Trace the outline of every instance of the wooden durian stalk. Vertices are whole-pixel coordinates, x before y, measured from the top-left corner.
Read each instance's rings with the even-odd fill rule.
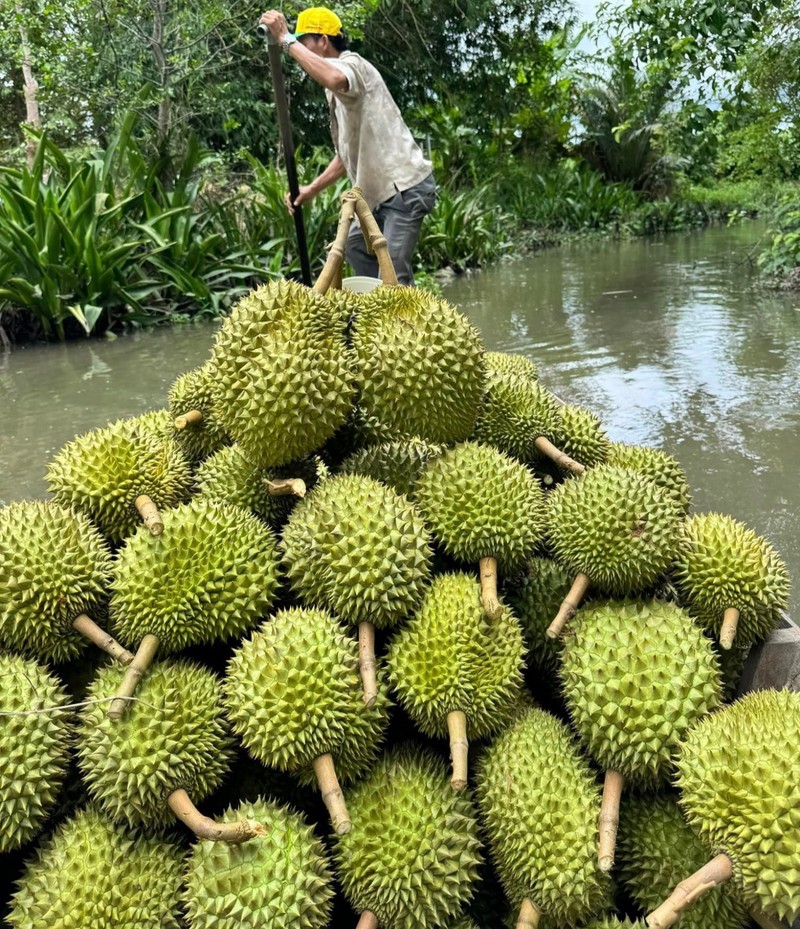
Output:
[[[200,426],[204,421],[204,414],[199,409],[193,409],[183,414],[176,417],[173,423],[175,429],[181,431],[191,427]]]
[[[398,281],[395,269],[389,251],[388,242],[379,227],[362,194],[361,189],[355,186],[354,190],[356,194],[355,206],[364,238],[370,252],[375,254],[378,264],[381,281],[384,286],[398,286]]]
[[[364,691],[364,702],[367,707],[373,706],[377,698],[377,685],[375,643],[375,628],[373,624],[365,621],[360,623],[358,627],[359,661],[359,669]]]
[[[608,873],[613,869],[617,836],[619,824],[621,797],[625,781],[624,776],[618,772],[609,769],[605,775],[599,822],[598,864],[601,871]]]
[[[134,505],[144,524],[148,529],[152,535],[157,536],[163,533],[164,527],[163,520],[156,504],[147,494],[141,494],[135,498]]]
[[[117,720],[123,716],[127,706],[134,694],[143,675],[153,662],[159,646],[159,640],[155,635],[146,634],[142,639],[134,657],[127,669],[119,688],[107,711],[107,716],[112,719]]]
[[[697,900],[713,888],[726,882],[733,876],[732,859],[721,853],[688,878],[678,884],[668,899],[646,917],[646,922],[650,929],[666,929],[674,924],[685,910],[689,908]]]
[[[549,458],[562,468],[576,474],[581,474],[585,472],[586,467],[569,456],[558,448],[548,439],[544,436],[538,436],[534,442],[535,447],[543,454]]]
[[[328,811],[335,832],[340,835],[348,833],[352,825],[343,794],[335,770],[333,759],[330,753],[325,753],[314,760],[312,765],[324,803]]]
[[[123,647],[109,634],[99,626],[87,615],[82,613],[73,620],[71,625],[75,630],[117,661],[126,667],[134,660],[134,654]]]
[[[449,736],[452,766],[451,786],[457,791],[463,790],[467,787],[468,779],[468,752],[467,723],[466,715],[463,711],[457,710],[447,713],[447,724]]]
[[[569,591],[563,600],[556,616],[545,632],[549,638],[556,639],[561,635],[566,624],[575,614],[591,584],[591,580],[589,576],[583,573],[578,573],[575,578]]]
[[[729,651],[732,648],[736,634],[740,615],[739,610],[733,607],[729,607],[724,611],[723,620],[720,632],[719,641],[722,648]]]
[[[267,830],[262,824],[252,820],[244,820],[228,823],[220,823],[200,813],[184,789],[177,789],[168,795],[167,803],[176,817],[201,839],[238,844],[266,834]]]
[[[376,915],[368,910],[364,910],[361,915],[358,923],[356,929],[378,929],[379,922]]]
[[[490,620],[496,621],[501,617],[503,610],[498,598],[497,587],[497,559],[491,556],[480,558],[479,569],[481,592],[481,602],[485,613]]]
[[[317,280],[311,289],[315,292],[324,295],[335,284],[341,284],[341,272],[344,261],[347,241],[350,229],[356,210],[356,199],[360,192],[356,193],[356,188],[343,192],[341,200],[342,205],[336,235],[334,241],[330,247],[325,264]]]
[[[542,916],[542,912],[529,898],[525,898],[521,904],[516,923],[515,929],[537,929]]]
[[[275,497],[282,496],[295,496],[302,499],[306,494],[307,488],[305,481],[299,478],[277,479],[273,480],[265,478],[264,483],[270,495]]]

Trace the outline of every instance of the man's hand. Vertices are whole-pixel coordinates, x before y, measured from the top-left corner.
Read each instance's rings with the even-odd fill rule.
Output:
[[[259,24],[265,25],[279,44],[288,35],[288,25],[284,15],[280,12],[273,9],[262,14],[259,20]]]
[[[299,206],[305,202],[312,200],[317,195],[313,185],[299,186],[298,195],[292,203],[291,193],[287,193],[283,199],[290,214],[294,215],[295,207]]]

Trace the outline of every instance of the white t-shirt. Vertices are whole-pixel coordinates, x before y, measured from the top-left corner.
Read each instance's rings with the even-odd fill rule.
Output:
[[[330,112],[332,141],[352,183],[360,187],[367,203],[372,210],[396,194],[419,183],[431,173],[432,167],[413,138],[378,70],[359,55],[350,51],[343,51],[338,58],[327,59],[348,78],[348,89],[343,92],[326,91]]]

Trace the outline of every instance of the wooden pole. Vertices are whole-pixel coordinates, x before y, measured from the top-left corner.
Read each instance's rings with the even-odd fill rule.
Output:
[[[107,716],[112,719],[118,720],[123,716],[128,704],[133,696],[143,675],[153,662],[159,646],[159,640],[155,635],[146,634],[141,641],[134,658],[128,666],[117,692],[107,711]]]
[[[148,529],[152,535],[157,536],[163,533],[164,527],[162,518],[157,506],[154,502],[148,495],[143,494],[136,497],[134,505],[144,524]]]
[[[715,887],[724,883],[732,877],[733,871],[731,859],[721,853],[688,878],[678,884],[669,898],[646,917],[647,926],[651,929],[667,929],[677,921],[683,911],[687,909],[698,899]]]
[[[537,929],[542,916],[542,912],[529,898],[525,898],[521,904],[516,924],[516,929]]]
[[[346,805],[343,793],[339,784],[331,754],[327,753],[315,759],[312,764],[323,799],[335,831],[339,835],[347,834],[351,829],[352,825]]]
[[[562,468],[576,474],[580,474],[584,473],[586,469],[584,465],[576,461],[558,448],[544,436],[540,436],[535,439],[534,444],[539,451]]]
[[[738,609],[731,607],[724,610],[723,621],[719,639],[721,647],[726,650],[731,649],[736,636],[740,614]]]
[[[193,409],[175,418],[173,423],[175,429],[181,431],[187,428],[201,425],[204,420],[204,415],[201,410]]]
[[[373,706],[377,698],[377,687],[375,645],[375,626],[369,622],[361,622],[358,627],[359,649],[359,668],[364,691],[364,702],[367,707]]]
[[[479,570],[481,590],[481,602],[485,613],[490,620],[496,621],[501,617],[503,610],[498,598],[497,587],[497,559],[491,556],[479,559]]]
[[[601,807],[599,818],[599,831],[598,862],[600,870],[607,873],[611,871],[614,865],[616,844],[619,822],[621,797],[625,781],[623,775],[610,769],[605,776]]]
[[[166,801],[176,817],[201,839],[238,844],[268,833],[262,824],[252,820],[244,820],[233,823],[220,823],[200,813],[184,789],[178,789],[169,794]]]
[[[552,639],[558,638],[569,620],[574,616],[591,583],[589,576],[583,573],[578,573],[575,578],[569,592],[564,599],[555,618],[546,631],[547,636]]]
[[[87,614],[81,614],[72,621],[72,627],[82,635],[106,653],[125,666],[129,665],[134,659],[134,654],[127,650],[99,626]]]

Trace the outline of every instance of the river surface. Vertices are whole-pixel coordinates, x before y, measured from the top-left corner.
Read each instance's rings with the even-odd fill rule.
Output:
[[[735,516],[769,539],[787,562],[794,582],[791,613],[800,617],[800,297],[768,294],[756,287],[749,255],[763,228],[752,223],[659,239],[624,242],[582,242],[456,280],[445,288],[447,298],[460,306],[481,330],[487,348],[523,353],[539,363],[543,382],[564,400],[587,406],[601,418],[612,440],[657,446],[677,457],[687,472],[696,510],[715,510]],[[62,346],[30,346],[0,357],[0,501],[44,495],[46,461],[72,436],[115,419],[165,405],[167,391],[174,377],[207,359],[215,327],[210,323],[136,333],[113,341],[89,340]]]

